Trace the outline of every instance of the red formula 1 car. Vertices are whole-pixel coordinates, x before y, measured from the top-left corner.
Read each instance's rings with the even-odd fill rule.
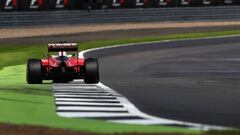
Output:
[[[43,80],[53,80],[53,82],[67,82],[71,81],[75,79],[84,79],[85,84],[86,83],[98,83],[99,81],[99,69],[98,60],[94,58],[86,58],[88,59],[80,58],[78,56],[78,47],[77,43],[57,43],[53,44],[48,44],[48,51],[47,58],[41,60],[39,59],[29,59],[27,65],[27,82],[30,84],[41,84]],[[75,54],[71,55],[67,55],[66,52],[73,52],[74,50]],[[56,55],[51,55],[49,54],[54,52],[58,52],[60,54]]]

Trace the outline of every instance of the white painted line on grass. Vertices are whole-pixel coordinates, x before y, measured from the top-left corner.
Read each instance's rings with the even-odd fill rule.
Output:
[[[83,107],[77,106],[79,107],[73,106],[61,106],[56,108],[58,109],[56,110],[69,111],[128,111],[127,109],[119,107],[93,107],[89,106],[87,107]]]
[[[58,101],[54,103],[57,103],[55,104],[62,105],[90,105],[88,106],[95,105],[99,105],[106,106],[104,105],[108,106],[106,105],[113,106],[117,106],[122,104],[116,103],[100,103],[86,102],[70,102]]]
[[[105,96],[112,95],[106,92],[102,93],[104,92],[82,92],[68,91],[56,91],[55,90],[54,95],[68,95],[66,94],[71,95],[91,95],[95,96],[93,95],[97,96],[102,95],[107,95]]]
[[[67,112],[58,112],[58,115],[63,117],[76,118],[86,118],[91,117],[89,118],[94,117],[94,118],[99,117],[103,118],[114,117],[133,117],[135,116],[128,113],[115,113],[107,112],[109,113],[104,112],[100,112],[96,113],[97,112],[83,112],[79,113]]]
[[[111,98],[115,98],[115,97],[110,95],[108,96],[98,96],[84,95],[71,95],[67,94],[69,95],[54,94],[54,96],[58,98],[59,97],[68,97],[72,98],[70,97],[75,98],[98,98],[96,99],[101,98],[102,99],[103,98],[107,98],[105,99]]]
[[[114,99],[89,99],[75,98],[57,98],[56,96],[55,101],[84,101],[95,102],[93,101],[98,102],[115,102],[118,100]]]

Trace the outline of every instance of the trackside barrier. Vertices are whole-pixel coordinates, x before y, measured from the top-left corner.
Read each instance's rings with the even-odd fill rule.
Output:
[[[7,27],[26,26],[43,25],[47,25],[68,24],[66,25],[75,24],[102,23],[110,23],[133,22],[156,21],[208,21],[231,20],[240,20],[240,6],[221,6],[217,7],[197,7],[165,8],[129,9],[117,9],[95,10],[83,10],[61,11],[46,11],[38,12],[34,11],[26,12],[0,12],[0,27]]]

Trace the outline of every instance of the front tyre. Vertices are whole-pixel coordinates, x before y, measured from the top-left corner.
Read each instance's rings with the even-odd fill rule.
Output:
[[[42,64],[41,60],[35,59],[29,59],[27,65],[27,70],[26,74],[27,72],[26,76],[27,82],[30,84],[42,84]]]
[[[84,82],[90,84],[98,83],[99,81],[99,67],[98,60],[93,58],[87,58],[85,61],[85,71],[84,78]]]

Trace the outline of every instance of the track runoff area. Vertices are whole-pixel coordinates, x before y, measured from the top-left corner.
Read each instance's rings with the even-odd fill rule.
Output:
[[[52,87],[53,89],[55,99],[56,107],[57,114],[62,117],[75,118],[86,118],[101,119],[106,120],[112,122],[124,123],[129,124],[140,124],[149,125],[153,124],[166,125],[180,126],[190,128],[200,129],[204,130],[215,129],[227,129],[220,126],[201,124],[168,119],[152,116],[140,111],[138,108],[125,97],[109,87],[101,83],[95,84],[85,84],[84,81],[79,79],[80,80],[75,80],[69,83],[54,83]],[[96,51],[101,50],[115,48],[122,47],[120,46],[107,47],[92,49],[79,53],[79,57],[83,58],[85,53],[98,52]],[[177,42],[178,41],[161,41],[163,42],[140,43],[140,45]],[[194,38],[189,40],[179,40],[186,42],[194,42]],[[124,47],[129,46],[133,47],[138,44],[131,44],[127,45],[122,46]],[[224,39],[229,37],[222,37],[224,41]],[[201,40],[200,38],[195,40]],[[207,40],[206,38],[202,40]],[[213,40],[216,38],[212,38]]]

